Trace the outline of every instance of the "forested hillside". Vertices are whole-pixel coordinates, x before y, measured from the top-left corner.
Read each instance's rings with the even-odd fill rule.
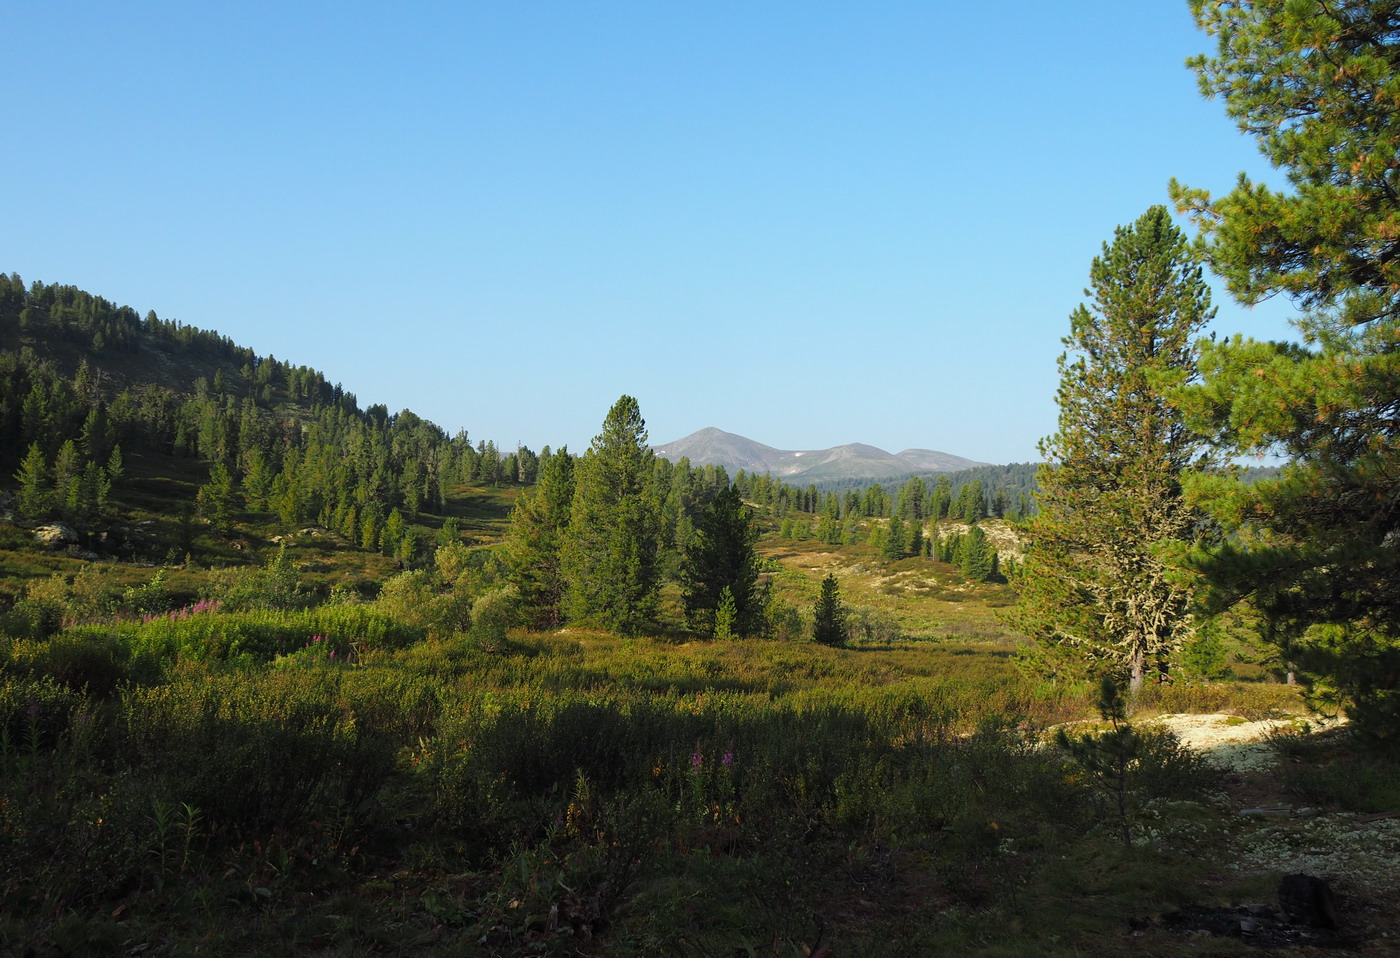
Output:
[[[24,284],[19,276],[0,276],[0,365],[6,373],[0,389],[0,468],[16,479],[15,512],[30,524],[59,519],[72,529],[78,547],[91,556],[149,561],[257,561],[257,546],[307,524],[329,531],[344,549],[383,555],[403,569],[431,566],[437,547],[455,542],[496,541],[510,500],[498,511],[493,533],[463,536],[471,487],[500,490],[531,487],[538,476],[573,475],[573,466],[550,472],[551,451],[521,447],[504,455],[488,440],[471,445],[465,432],[452,436],[408,410],[391,415],[384,405],[361,410],[354,395],[313,368],[259,355],[217,333],[120,306],[69,285]],[[887,492],[877,484],[839,494],[739,472],[734,485],[745,500],[786,537],[855,545],[873,537],[879,550],[938,558],[936,527],[925,537],[923,521],[1015,516],[1028,510],[1025,468],[981,467],[964,476],[909,479]],[[722,467],[667,461],[641,449],[635,494],[647,504],[647,551],[654,554],[658,578],[676,579],[705,508],[731,482]],[[511,537],[518,567],[527,563],[523,531]],[[900,546],[891,546],[882,520],[893,517]]]
[[[489,441],[472,446],[464,432],[450,438],[442,429],[407,410],[392,415],[384,405],[360,409],[355,396],[310,367],[261,356],[219,334],[122,307],[74,287],[36,283],[27,288],[18,276],[0,277],[0,468],[18,477],[18,510],[25,519],[59,518],[74,526],[90,547],[129,558],[153,547],[115,535],[118,502],[125,494],[158,489],[161,477],[194,476],[198,491],[185,502],[218,531],[229,535],[236,512],[268,513],[289,525],[317,523],[364,547],[410,558],[420,550],[408,526],[423,515],[442,517],[450,489],[464,481],[529,483],[534,477],[539,458],[525,447],[503,455]],[[177,515],[182,503],[170,500],[166,509]],[[167,486],[168,494],[178,500],[178,487]]]

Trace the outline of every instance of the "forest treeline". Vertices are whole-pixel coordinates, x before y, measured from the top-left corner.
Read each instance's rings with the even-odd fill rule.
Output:
[[[18,274],[0,275],[0,468],[17,480],[19,512],[27,520],[62,519],[90,540],[113,525],[112,487],[125,480],[131,455],[173,456],[209,470],[193,501],[169,504],[186,524],[197,517],[225,536],[234,535],[233,517],[241,513],[272,515],[289,526],[315,524],[337,531],[355,547],[392,556],[408,568],[430,562],[435,544],[417,520],[430,515],[439,524],[452,488],[467,483],[532,487],[555,454],[546,445],[538,454],[524,445],[504,453],[488,440],[472,445],[464,431],[454,436],[408,410],[392,415],[380,404],[361,410],[355,396],[313,368],[259,355],[217,333],[138,311],[68,285],[24,283]],[[790,538],[854,545],[873,533],[887,555],[941,555],[922,533],[923,520],[1019,517],[1032,511],[1033,466],[1015,465],[874,482],[801,487],[741,470],[731,483],[742,499]],[[722,467],[649,458],[644,499],[654,514],[659,568],[677,570],[703,508],[732,480]],[[109,534],[100,539],[109,551],[132,546]],[[893,534],[884,533],[873,520],[891,519]]]

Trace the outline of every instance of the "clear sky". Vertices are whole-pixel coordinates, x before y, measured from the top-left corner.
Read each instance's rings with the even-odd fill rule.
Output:
[[[1,154],[0,271],[81,287],[120,303],[222,333],[262,354],[316,367],[368,403],[404,409],[503,446],[585,448],[620,393],[636,395],[656,444],[711,425],[781,448],[808,449],[861,441],[888,449],[933,448],[992,463],[1035,459],[1036,441],[1055,429],[1056,355],[1100,244],[1165,196],[1169,177],[1223,192],[1241,170],[1280,183],[1216,103],[1202,98],[1184,58],[1209,49],[1182,0],[1007,0],[1003,2],[486,2],[72,3],[54,0],[7,8],[0,72],[8,134]],[[1220,293],[1217,329],[1276,338],[1289,335],[1282,303],[1246,313]]]

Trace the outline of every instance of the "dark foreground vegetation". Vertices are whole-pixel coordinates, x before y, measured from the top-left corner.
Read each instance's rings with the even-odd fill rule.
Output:
[[[821,937],[844,955],[1121,952],[1127,923],[1200,898],[1220,864],[1212,852],[1224,820],[1200,803],[1219,777],[1167,736],[1149,737],[1129,770],[1123,815],[1101,779],[1039,740],[1043,723],[1087,711],[1089,693],[1055,691],[1018,680],[1004,642],[927,642],[857,650],[765,641],[674,643],[590,633],[516,635],[489,645],[463,634],[431,639],[364,605],[345,603],[293,615],[192,610],[143,621],[67,630],[46,640],[9,639],[0,648],[0,938],[13,953],[78,954],[382,953],[386,954],[795,954]],[[1234,701],[1260,711],[1297,706],[1287,686],[1218,684],[1165,693],[1167,707],[1214,708]]]

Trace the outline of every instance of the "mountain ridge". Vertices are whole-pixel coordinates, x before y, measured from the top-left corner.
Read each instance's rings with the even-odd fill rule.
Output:
[[[789,482],[863,478],[882,479],[897,475],[927,472],[951,472],[990,464],[936,450],[912,448],[893,454],[870,444],[850,443],[819,450],[784,450],[710,426],[674,441],[650,446],[655,455],[675,461],[685,457],[694,465],[720,465],[732,473],[740,469],[752,473],[768,473]]]

